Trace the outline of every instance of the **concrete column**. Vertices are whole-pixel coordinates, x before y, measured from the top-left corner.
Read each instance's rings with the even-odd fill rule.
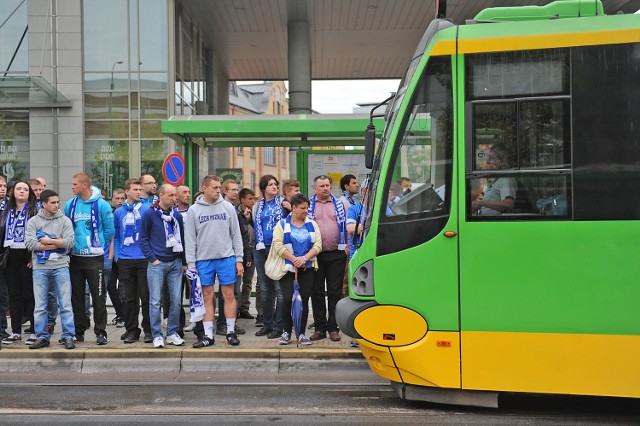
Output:
[[[309,25],[307,17],[307,12],[308,0],[288,0],[288,66],[289,88],[289,114],[311,114],[311,68],[310,45]]]

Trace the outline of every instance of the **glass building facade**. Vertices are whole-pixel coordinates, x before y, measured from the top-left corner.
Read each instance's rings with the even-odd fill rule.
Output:
[[[29,38],[27,24],[27,5],[19,0],[2,0],[0,4],[0,21],[5,23],[0,29],[0,68],[3,72],[1,77],[28,76],[28,48]],[[0,175],[6,177],[7,181],[29,178],[30,163],[29,158],[29,110],[8,108],[0,110]],[[5,99],[0,99],[3,104]]]
[[[151,173],[159,182],[162,177],[162,164],[165,157],[174,150],[173,142],[163,136],[160,127],[161,120],[170,117],[169,92],[168,18],[169,6],[166,0],[113,0],[106,2],[99,0],[83,0],[84,106],[85,169],[106,194],[110,194],[114,188],[122,187],[128,177]]]

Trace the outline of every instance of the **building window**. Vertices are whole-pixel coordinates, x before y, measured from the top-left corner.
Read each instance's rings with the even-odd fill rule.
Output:
[[[28,43],[27,20],[27,2],[21,3],[17,0],[5,0],[0,3],[0,20],[4,21],[5,19],[9,18],[0,28],[0,68],[3,73],[28,75]]]
[[[250,156],[253,158],[257,157],[256,156],[256,148],[254,147],[250,147]]]
[[[92,178],[93,184],[100,188],[105,195],[109,197],[115,188],[123,188],[126,180],[130,177],[129,168],[129,140],[88,140],[85,144],[85,170]]]
[[[275,148],[273,147],[264,147],[263,150],[263,154],[264,162],[265,164],[274,165],[276,164],[275,157]]]
[[[241,155],[242,157],[243,153],[243,147],[237,147],[236,150],[237,155]]]
[[[0,112],[0,174],[6,178],[7,182],[13,180],[25,180],[29,178],[30,163],[29,158],[29,112],[25,110],[4,110]]]
[[[250,188],[255,191],[256,189],[256,176],[255,172],[251,172],[250,175]]]
[[[281,161],[280,167],[282,168],[286,168],[287,163],[286,161],[288,149],[284,147],[281,147],[280,150],[281,157],[280,161]]]

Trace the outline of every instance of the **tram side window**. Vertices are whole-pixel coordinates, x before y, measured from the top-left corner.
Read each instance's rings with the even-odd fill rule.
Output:
[[[467,119],[470,123],[467,127],[467,220],[524,220],[569,218],[571,213],[571,161],[570,102],[568,84],[568,52],[561,50],[530,52],[511,52],[471,55],[467,58]]]
[[[611,45],[581,47],[572,49],[572,83],[574,148],[573,152],[574,178],[574,220],[640,220],[640,43]]]

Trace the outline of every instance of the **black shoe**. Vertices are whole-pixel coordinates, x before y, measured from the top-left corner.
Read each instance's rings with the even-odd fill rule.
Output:
[[[125,344],[130,344],[139,341],[140,335],[134,332],[130,332],[132,333],[127,333],[126,337],[123,340]]]
[[[97,336],[96,340],[96,344],[101,346],[107,344],[107,336],[102,334],[101,334]]]
[[[256,327],[262,327],[264,325],[263,322],[263,315],[259,314],[256,317],[256,324],[255,322]]]
[[[267,338],[270,339],[277,339],[281,337],[283,331],[273,330],[267,334]]]
[[[271,329],[265,326],[264,326],[254,334],[257,336],[264,336],[268,335],[271,331]]]
[[[144,343],[152,343],[154,339],[153,340],[153,335],[150,333],[144,333]]]
[[[238,338],[236,333],[234,332],[235,333],[230,333],[226,335],[227,342],[231,345],[236,346],[240,344],[240,342]]]
[[[193,344],[193,348],[203,348],[205,347],[214,345],[214,339],[206,336],[199,340]]]
[[[226,331],[226,327],[218,327],[215,334],[223,336],[226,336],[227,332]]]
[[[84,334],[76,334],[75,339],[78,342],[83,342],[85,341],[85,337]]]
[[[75,349],[75,345],[73,339],[74,338],[66,338],[64,342],[65,349]]]
[[[123,333],[120,337],[120,340],[126,340],[124,339],[128,336],[128,332]]]
[[[35,342],[30,345],[29,344],[29,349],[37,349],[47,347],[50,345],[50,341],[47,339],[41,338],[39,338],[35,340]]]
[[[247,319],[254,319],[254,315],[253,317],[248,311],[242,311],[238,314],[238,318]]]

